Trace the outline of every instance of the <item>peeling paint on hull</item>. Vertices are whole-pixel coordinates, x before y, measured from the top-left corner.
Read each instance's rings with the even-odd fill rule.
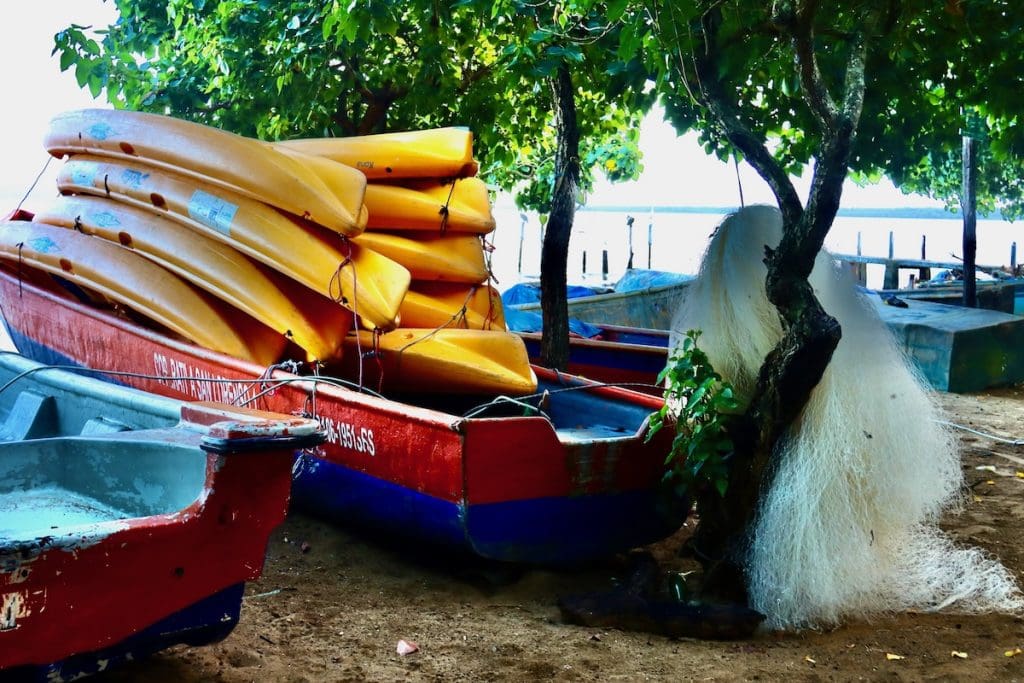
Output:
[[[317,445],[322,437],[314,421],[168,400],[59,371],[38,372],[38,365],[14,354],[0,354],[0,424],[8,438],[0,441],[0,680],[68,680],[177,643],[200,644],[224,637],[237,621],[244,582],[259,578],[270,532],[283,520],[288,504],[294,448]],[[26,393],[45,396],[60,408],[50,412],[45,402],[35,402],[35,412],[13,410],[11,404]],[[90,425],[98,410],[120,420],[124,429],[98,435]],[[32,438],[11,439],[19,430]]]

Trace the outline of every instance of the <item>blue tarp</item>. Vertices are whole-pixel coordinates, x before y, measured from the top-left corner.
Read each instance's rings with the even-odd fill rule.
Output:
[[[509,330],[516,332],[542,332],[542,315],[531,311],[522,311],[507,307],[504,312],[505,320]],[[602,332],[601,328],[575,319],[570,318],[569,323],[570,332],[588,338],[597,336]]]
[[[519,283],[509,288],[502,293],[502,300],[506,307],[519,304],[540,303],[540,285],[524,283]],[[590,287],[572,285],[567,286],[567,295],[568,299],[591,296],[600,292]]]
[[[615,292],[627,292],[641,290],[666,285],[676,284],[693,280],[695,276],[662,271],[639,269],[630,269],[619,279],[615,286]]]

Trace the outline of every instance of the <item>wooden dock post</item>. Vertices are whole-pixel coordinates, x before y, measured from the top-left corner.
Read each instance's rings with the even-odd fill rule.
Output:
[[[521,222],[520,227],[518,257],[518,265],[517,272],[522,275],[522,266],[523,252],[525,228],[528,219],[525,213],[520,212],[520,218]]]
[[[973,308],[977,307],[976,290],[976,206],[977,168],[977,141],[969,135],[964,135],[962,141],[962,163],[963,175],[961,199],[963,214],[963,269],[964,275],[963,306]]]
[[[866,286],[866,264],[861,262],[854,264],[854,271],[856,282],[861,286]],[[856,251],[856,256],[862,256],[862,234],[859,230],[857,234]]]
[[[926,267],[920,267],[918,274],[918,281],[923,282],[930,280],[932,276],[931,273],[931,269]],[[927,261],[926,250],[926,235],[922,235],[921,250],[921,261]]]
[[[651,270],[652,266],[653,218],[653,208],[652,208],[649,215],[649,220],[647,228],[647,268]]]
[[[1015,241],[1011,243],[1010,258],[1010,263],[1011,275],[1016,275],[1017,263],[1017,244]]]
[[[885,265],[885,270],[883,280],[883,289],[899,289],[898,276],[899,270],[894,258],[894,235],[891,230],[889,234],[888,259]]]

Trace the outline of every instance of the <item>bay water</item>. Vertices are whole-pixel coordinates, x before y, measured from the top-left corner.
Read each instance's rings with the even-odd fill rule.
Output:
[[[603,254],[607,254],[607,281],[614,282],[625,272],[632,251],[633,267],[695,274],[711,234],[729,210],[645,210],[608,208],[604,209],[582,209],[577,212],[570,243],[567,279],[574,284],[603,284]],[[894,257],[920,259],[924,238],[927,260],[957,263],[963,256],[963,225],[961,216],[935,217],[935,211],[911,217],[904,215],[839,215],[824,243],[826,248],[836,254],[855,254],[859,237],[863,256],[887,257],[891,232]],[[498,226],[492,237],[493,247],[491,266],[501,292],[518,282],[539,279],[542,227],[536,214],[521,213],[512,207],[498,205],[493,209]],[[977,243],[976,264],[1009,268],[1012,244],[1016,242],[1024,251],[1024,222],[1013,223],[999,219],[979,218],[976,227]],[[884,269],[883,265],[867,265],[867,287],[881,288]],[[901,270],[900,285],[905,287],[915,270]],[[627,220],[633,218],[631,243]],[[1024,253],[1019,253],[1018,264],[1024,257]],[[867,213],[882,214],[884,209]]]

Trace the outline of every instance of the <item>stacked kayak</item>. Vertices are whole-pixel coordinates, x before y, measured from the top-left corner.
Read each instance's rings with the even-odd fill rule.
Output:
[[[365,174],[367,182],[364,201],[369,213],[365,232],[352,240],[392,259],[409,269],[412,280],[399,312],[402,328],[459,328],[505,332],[505,326],[499,298],[489,284],[490,275],[486,260],[484,237],[495,229],[487,186],[475,175],[476,165],[472,157],[472,133],[459,127],[345,138],[299,139],[274,144],[288,153],[306,153],[341,163]]]
[[[0,258],[20,269],[44,271],[80,298],[197,345],[266,366],[286,360],[314,362],[366,387],[399,393],[424,392],[527,394],[537,389],[524,344],[505,327],[500,298],[491,286],[484,239],[495,228],[487,187],[477,178],[470,131],[454,128],[368,136],[268,143],[166,116],[98,109],[68,112],[53,119],[44,142],[48,153],[66,159],[56,179],[61,196],[28,219],[8,221],[0,232]]]

